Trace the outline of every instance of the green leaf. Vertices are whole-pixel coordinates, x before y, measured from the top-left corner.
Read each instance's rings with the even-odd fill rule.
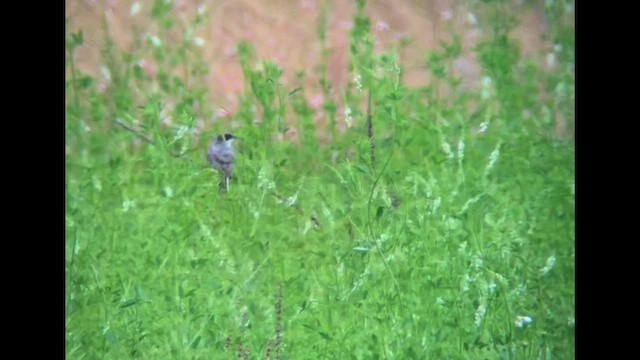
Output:
[[[83,44],[83,33],[82,31],[78,31],[80,32],[71,35],[72,37],[73,46],[75,47],[79,46]]]
[[[365,174],[370,175],[370,171],[369,167],[366,166],[361,164],[357,164],[355,165],[354,165],[359,171]]]
[[[125,308],[136,304],[138,301],[135,299],[128,299],[130,300],[126,300],[122,302],[121,302],[120,306],[121,308]]]

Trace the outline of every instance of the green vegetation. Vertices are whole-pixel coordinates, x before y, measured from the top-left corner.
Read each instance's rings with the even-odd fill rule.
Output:
[[[74,67],[74,50],[84,41],[81,33],[67,35],[66,171],[66,354],[69,359],[231,359],[235,358],[332,359],[566,359],[574,358],[575,202],[573,141],[550,136],[557,113],[573,118],[573,29],[558,25],[550,30],[559,46],[560,71],[547,74],[522,57],[508,35],[514,19],[508,19],[499,0],[480,5],[490,12],[495,35],[475,49],[486,75],[482,92],[464,92],[449,68],[461,50],[457,38],[424,57],[434,83],[422,89],[406,89],[394,51],[376,55],[364,1],[360,0],[351,35],[350,69],[352,81],[344,94],[344,108],[327,100],[324,119],[333,138],[331,145],[319,145],[312,111],[303,99],[305,89],[289,89],[280,82],[282,72],[298,71],[258,60],[249,44],[238,44],[247,87],[235,118],[245,125],[233,133],[241,138],[236,174],[228,194],[218,194],[218,177],[205,161],[206,145],[223,126],[196,136],[198,119],[210,119],[214,110],[206,106],[207,92],[199,80],[206,71],[188,30],[182,42],[171,44],[140,36],[136,53],[121,53],[106,41],[103,74],[111,80],[106,90]],[[161,33],[180,25],[159,0],[151,13]],[[272,140],[286,129],[286,118],[297,119],[301,145]],[[152,56],[162,70],[151,77],[135,61],[142,53]],[[435,85],[454,89],[448,99],[438,99]],[[552,95],[542,101],[533,94],[541,87]],[[351,125],[343,135],[334,126],[342,120]],[[550,19],[565,8],[548,5]],[[208,20],[200,15],[190,23],[200,26]],[[170,97],[175,105],[167,115],[166,104]],[[173,119],[167,127],[160,121],[168,115]],[[321,75],[323,90],[329,81]]]

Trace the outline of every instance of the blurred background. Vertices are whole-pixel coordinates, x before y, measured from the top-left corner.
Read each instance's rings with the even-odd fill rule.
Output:
[[[115,50],[139,56],[134,60],[151,78],[158,73],[158,64],[153,55],[136,52],[139,47],[138,38],[176,44],[188,37],[200,51],[189,56],[206,65],[207,71],[193,79],[206,90],[217,115],[232,116],[238,109],[238,95],[242,93],[245,82],[237,53],[237,43],[244,41],[254,46],[257,58],[274,62],[285,71],[280,81],[289,88],[304,87],[304,95],[312,108],[319,108],[324,101],[317,67],[326,62],[326,78],[332,86],[331,94],[333,102],[340,103],[341,90],[348,82],[349,33],[355,11],[355,0],[237,0],[215,1],[179,0],[172,1],[92,0],[65,0],[68,31],[72,33],[83,31],[84,42],[75,51],[76,70],[100,80],[103,89],[109,85],[109,74],[104,71],[105,51]],[[554,56],[554,40],[549,27],[573,26],[573,2],[546,0],[481,1],[465,0],[393,1],[367,1],[367,13],[370,18],[377,52],[395,48],[403,68],[403,81],[408,88],[429,85],[429,73],[426,68],[428,51],[438,49],[441,41],[451,42],[452,33],[459,35],[462,47],[461,55],[453,63],[452,73],[462,78],[462,89],[475,90],[480,88],[482,74],[473,46],[492,36],[491,12],[498,6],[503,13],[512,14],[515,22],[509,36],[519,44],[521,56],[534,62],[539,68],[551,72],[557,70],[558,64]],[[163,29],[162,22],[152,20],[163,9],[170,12],[174,22]],[[549,7],[560,4],[564,7],[562,18],[548,19]],[[446,89],[440,89],[442,96],[446,96]]]

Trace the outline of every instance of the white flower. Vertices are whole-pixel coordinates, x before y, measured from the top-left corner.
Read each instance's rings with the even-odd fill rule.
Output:
[[[180,125],[177,130],[176,135],[175,135],[173,140],[176,141],[180,139],[182,139],[189,129],[186,125]]]
[[[435,214],[439,208],[439,207],[441,203],[441,197],[437,197],[434,201],[432,207],[432,213]]]
[[[492,79],[491,77],[485,76],[482,80],[482,85],[481,96],[483,100],[485,100],[489,99],[491,95],[491,91]]]
[[[379,238],[375,241],[376,246],[381,246],[388,241],[390,237],[388,234],[384,233],[382,234],[381,234]]]
[[[487,286],[488,293],[491,295],[494,293],[497,287],[498,286],[494,283],[496,282],[490,282]]]
[[[445,227],[449,230],[459,230],[462,226],[462,221],[456,218],[452,217],[446,217],[445,219],[443,215],[443,218]]]
[[[105,80],[110,81],[111,77],[111,75],[110,71],[106,66],[102,65],[100,65],[100,70],[101,74]]]
[[[468,291],[470,287],[469,286],[470,284],[473,280],[467,273],[462,280],[461,283],[461,290],[462,292],[466,292]]]
[[[486,313],[486,307],[482,302],[477,309],[475,315],[475,323],[476,327],[479,327]]]
[[[195,45],[199,47],[203,47],[205,45],[205,41],[204,39],[199,37],[195,37],[193,41]]]
[[[488,123],[485,121],[480,124],[480,127],[478,131],[476,132],[481,133],[487,132],[486,131],[488,127]]]
[[[461,255],[466,253],[467,242],[465,241],[461,243],[458,249],[458,251]]]
[[[548,67],[553,67],[555,64],[555,54],[551,52],[547,54],[546,58],[546,62]]]
[[[501,144],[499,141],[498,143],[492,152],[489,157],[489,161],[485,169],[485,174],[487,174],[493,167],[499,158],[500,154],[500,150]]]
[[[483,263],[483,259],[482,259],[481,255],[476,254],[475,256],[474,254],[471,260],[471,264],[476,270],[482,267]]]
[[[133,16],[134,16],[140,11],[141,7],[140,3],[137,1],[131,5],[130,11],[130,15]]]
[[[127,199],[125,199],[122,205],[124,213],[125,212],[127,212],[132,209],[135,208],[136,204],[135,201],[131,201]]]
[[[448,157],[450,159],[451,159],[455,158],[455,154],[452,152],[451,147],[446,141],[442,141],[441,145],[442,149]]]
[[[459,161],[462,161],[464,157],[464,153],[465,145],[463,137],[462,139],[461,137],[458,143],[458,157]]]
[[[287,198],[285,202],[285,205],[288,207],[290,207],[294,205],[297,201],[297,193],[292,196]]]
[[[523,328],[531,324],[533,320],[532,319],[531,317],[527,316],[517,316],[515,323],[516,327],[521,328]]]
[[[362,88],[363,88],[362,84],[362,80],[360,74],[356,74],[354,77],[354,81],[359,92],[362,92]]]
[[[540,271],[542,275],[546,275],[553,267],[555,265],[556,259],[554,255],[551,255],[547,260],[545,265]]]
[[[467,21],[472,25],[477,25],[477,20],[474,14],[470,12],[468,12],[467,15]]]
[[[213,239],[213,236],[211,231],[208,227],[203,224],[200,224],[200,229],[201,233],[204,238],[209,240]]]
[[[483,195],[484,197],[484,193],[481,193],[470,199],[466,201],[459,213],[461,214],[466,212],[469,208],[472,205],[478,202]]]
[[[270,178],[270,169],[266,168],[267,167],[262,167],[259,172],[258,175],[258,188],[265,190],[268,190],[275,189],[275,184]]]
[[[352,124],[351,110],[350,107],[347,106],[344,111],[345,118],[345,122],[346,122],[348,128],[351,128]]]
[[[162,46],[162,42],[161,41],[157,36],[153,35],[149,35],[149,39],[152,45],[152,46],[156,47],[160,47]]]

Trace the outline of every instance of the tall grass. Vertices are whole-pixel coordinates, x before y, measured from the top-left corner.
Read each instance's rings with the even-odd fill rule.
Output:
[[[189,26],[182,24],[158,1],[151,13],[160,35],[140,35],[139,46],[125,53],[106,43],[102,67],[110,80],[106,89],[74,67],[74,52],[83,39],[81,33],[67,34],[66,215],[66,356],[75,359],[181,358],[400,359],[545,359],[574,357],[575,188],[573,142],[550,137],[558,112],[570,122],[573,115],[572,30],[561,25],[555,31],[561,44],[560,73],[546,73],[522,57],[509,36],[510,27],[501,5],[484,4],[493,15],[486,25],[495,27],[495,34],[475,49],[485,72],[484,88],[476,93],[459,90],[450,66],[460,51],[456,38],[424,57],[435,81],[421,90],[403,86],[403,68],[394,51],[376,54],[365,2],[360,0],[350,37],[350,83],[343,94],[345,114],[325,95],[324,114],[333,140],[328,147],[319,143],[313,112],[304,99],[304,89],[289,88],[280,81],[283,72],[295,71],[258,59],[250,44],[239,44],[238,52],[247,86],[235,118],[244,125],[233,132],[241,138],[236,174],[229,193],[218,194],[217,177],[205,162],[205,148],[215,132],[225,131],[218,121],[213,129],[198,128],[198,120],[211,118],[214,108],[206,106],[206,88],[197,80],[205,71]],[[148,76],[135,59],[150,53],[163,70]],[[300,145],[275,140],[291,126],[301,129]],[[550,98],[538,99],[530,93],[537,85],[556,90]],[[179,28],[185,38],[170,44],[162,34]],[[433,87],[444,84],[455,90],[444,100]],[[344,134],[337,130],[338,121],[349,122]],[[202,14],[190,24],[207,24]],[[320,76],[321,86],[327,92],[327,76]],[[321,42],[326,31],[322,22],[318,31]],[[469,103],[475,103],[477,111],[469,113]]]

